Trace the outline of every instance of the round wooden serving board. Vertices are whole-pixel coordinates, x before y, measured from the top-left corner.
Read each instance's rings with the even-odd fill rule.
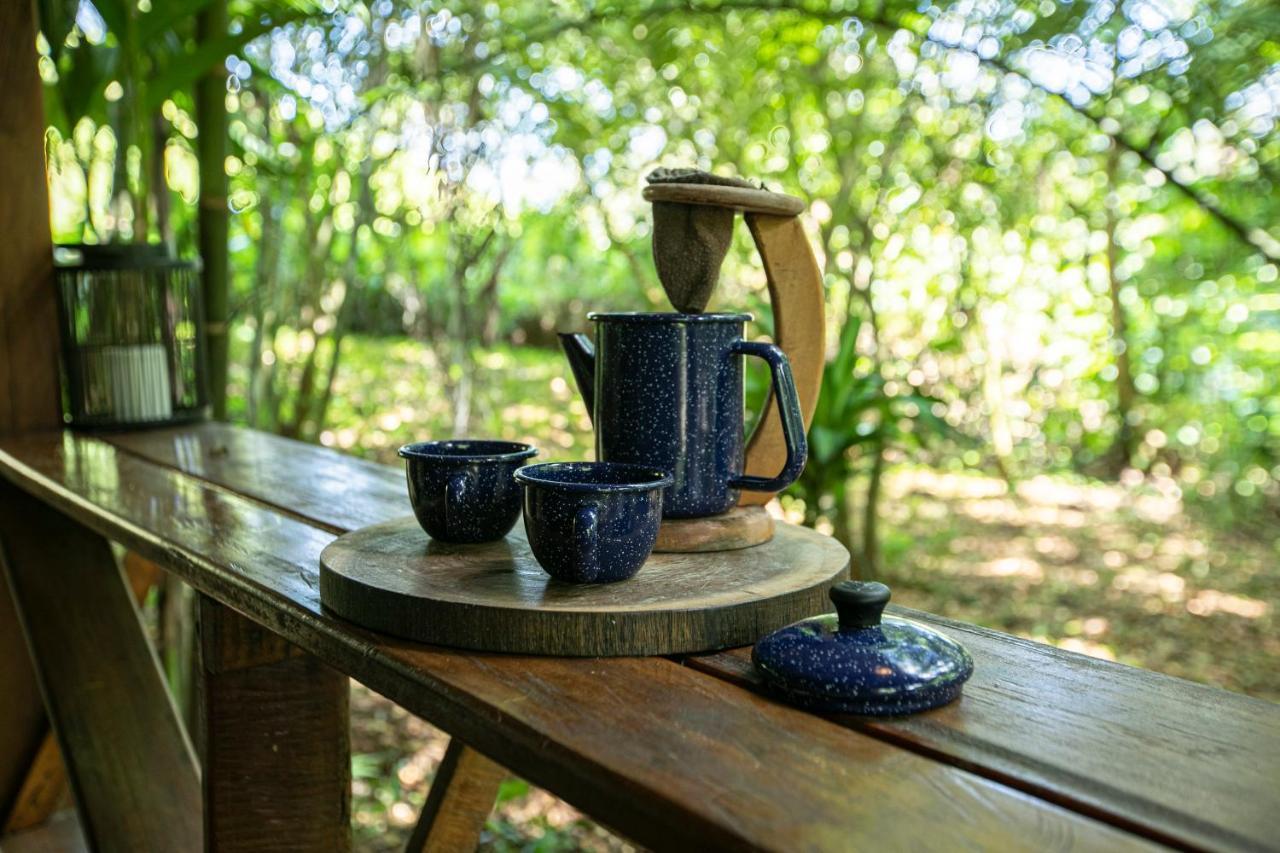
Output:
[[[830,609],[826,589],[848,575],[849,554],[837,541],[809,529],[779,522],[773,540],[751,549],[698,554],[653,554],[634,579],[607,585],[573,585],[553,580],[536,564],[521,528],[499,542],[482,545],[452,545],[431,540],[410,517],[353,531],[332,542],[321,554],[320,589],[322,603],[331,612],[366,628],[422,642],[476,650],[569,656],[651,655],[696,652],[749,644],[778,627]]]
[[[666,519],[662,522],[654,551],[661,553],[691,553],[725,551],[757,546],[769,541],[774,536],[775,522],[766,509],[760,506],[738,506],[721,515],[698,518],[678,519]]]

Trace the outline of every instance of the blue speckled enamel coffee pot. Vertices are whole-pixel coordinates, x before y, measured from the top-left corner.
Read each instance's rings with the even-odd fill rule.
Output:
[[[596,323],[596,344],[582,334],[561,334],[561,341],[595,427],[597,460],[648,465],[672,472],[674,483],[665,494],[664,518],[702,517],[726,512],[738,502],[738,489],[776,492],[791,484],[804,469],[807,447],[800,406],[787,357],[776,345],[742,339],[749,314],[593,313],[587,317]],[[743,354],[759,357],[770,366],[773,396],[778,402],[788,456],[781,472],[773,478],[744,475],[744,413]]]

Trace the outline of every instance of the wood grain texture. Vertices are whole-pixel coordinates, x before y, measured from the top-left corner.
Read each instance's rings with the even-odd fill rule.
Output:
[[[3,564],[36,667],[45,704],[57,735],[87,840],[97,850],[192,849],[200,840],[200,806],[197,763],[170,699],[129,590],[106,541],[6,482],[0,484],[0,542],[3,546]]]
[[[1275,791],[1280,758],[1280,705],[1014,638],[994,631],[891,605],[888,612],[932,626],[964,644],[975,660],[975,670],[959,702],[930,712],[903,718],[830,717],[842,725],[982,773],[1052,801],[1150,835],[1172,845],[1201,849],[1266,850],[1280,837],[1280,814],[1274,797],[1261,791]],[[689,666],[761,693],[763,689],[746,648],[685,659]]]
[[[68,808],[59,812],[43,825],[0,837],[0,853],[89,853],[90,849],[87,845],[74,809]]]
[[[104,440],[167,466],[218,483],[235,485],[237,491],[276,507],[282,512],[337,533],[385,521],[410,511],[404,470],[347,457],[341,467],[333,464],[334,452],[325,448],[214,422],[172,428],[102,435]]]
[[[51,731],[45,737],[27,771],[26,776],[3,827],[4,833],[11,833],[35,827],[44,822],[54,813],[67,792],[67,781],[56,739]]]
[[[33,667],[8,586],[0,582],[0,676],[0,815],[7,819],[19,805],[21,792],[42,744],[50,733]],[[12,512],[11,508],[0,504],[0,514]]]
[[[209,851],[346,851],[350,849],[350,773],[348,679],[275,635],[204,595],[198,603],[201,670],[201,750],[205,771],[203,777],[205,849]]]
[[[980,777],[766,700],[674,662],[654,658],[568,659],[458,652],[391,640],[324,616],[316,591],[318,556],[332,534],[232,493],[230,481],[203,482],[116,450],[98,439],[61,434],[0,440],[0,471],[25,489],[163,564],[193,584],[446,730],[535,784],[550,789],[646,845],[683,848],[712,845],[765,849],[845,848],[860,841],[907,847],[925,840],[920,814],[947,828],[948,845],[1007,849],[1132,848],[1142,840]],[[366,499],[354,492],[338,503],[360,518],[377,511],[398,515],[401,505],[353,507]],[[329,464],[341,468],[343,458],[334,453]]]
[[[36,826],[48,820],[63,803],[68,794],[68,781],[55,736],[49,731],[43,740],[35,758],[28,769],[23,784],[17,795],[4,828],[7,833]],[[130,552],[125,555],[123,564],[124,574],[136,603],[141,607],[150,589],[163,575],[163,570],[154,563]]]
[[[1256,792],[1270,792],[1266,765],[1278,766],[1280,712],[1271,704],[1144,671],[920,614],[918,618],[953,634],[978,656],[978,669],[961,702],[939,711],[871,727],[870,732],[1059,802],[1077,803],[1081,809],[1185,847],[1255,849],[1280,835],[1275,822],[1280,803]],[[214,482],[280,500],[292,498],[292,492],[273,492],[243,477],[244,469],[221,456],[195,462]],[[321,457],[334,453],[270,437],[259,439],[284,466],[321,467]],[[717,676],[738,679],[751,671],[748,657],[738,652],[688,660],[696,667],[712,660]],[[170,439],[142,436],[128,446],[170,465]],[[364,522],[385,499],[384,512],[395,514],[394,499],[373,494],[358,506],[342,503],[354,520]],[[1207,778],[1222,811],[1197,808],[1184,792],[1199,790]],[[327,477],[314,491],[300,479],[298,502],[320,506]],[[997,672],[1015,675],[1020,688],[1011,691]],[[1133,760],[1115,761],[1115,757],[1137,752]],[[1214,744],[1202,757],[1203,743]],[[1092,703],[1094,693],[1107,701]]]
[[[771,541],[754,548],[703,554],[653,554],[633,579],[613,584],[570,584],[550,578],[534,559],[521,527],[496,543],[460,546],[429,539],[412,516],[354,531],[335,540],[321,553],[320,590],[322,604],[336,615],[376,631],[425,642],[476,650],[576,656],[654,655],[717,649],[749,642],[767,632],[824,610],[830,585],[847,576],[849,554],[838,542],[808,529],[783,523]]]
[[[56,351],[58,336],[52,276],[52,249],[44,158],[43,91],[37,72],[35,7],[33,0],[13,0],[0,4],[0,80],[5,84],[0,103],[0,252],[0,431],[55,427],[61,424]],[[0,671],[0,819],[9,812],[49,728],[6,585],[0,584]]]
[[[43,94],[37,71],[35,10],[32,0],[14,0],[0,5],[0,77],[5,84],[0,104],[0,245],[0,431],[55,427],[61,424],[57,354],[58,339],[48,196],[45,176]]]
[[[868,725],[867,732],[1008,784],[1180,846],[1214,849],[1260,849],[1280,835],[1280,797],[1271,768],[1280,766],[1280,706],[927,615],[909,614],[955,636],[973,652],[978,666],[961,702],[920,716]],[[292,492],[268,490],[263,484],[243,479],[245,470],[217,459],[201,460],[202,471],[222,485],[287,501]],[[691,665],[750,687],[750,661],[742,651],[688,659]],[[319,465],[315,449],[273,437],[245,433],[244,443],[259,442],[286,468],[294,447],[299,449],[299,467]],[[171,440],[156,436],[154,449],[145,435],[130,446],[164,462]],[[355,521],[377,514],[375,495],[345,504]],[[298,479],[299,503],[319,504],[324,487],[311,492],[306,480]],[[396,515],[398,497],[389,497],[381,511]],[[1214,803],[1215,808],[1200,808],[1201,796]]]
[[[712,184],[682,183],[660,183],[647,185],[641,193],[646,201],[705,205],[729,208],[740,212],[793,217],[804,211],[804,200],[793,196],[760,189]]]
[[[406,848],[406,853],[453,853],[475,850],[484,826],[493,808],[500,785],[508,774],[504,768],[455,738],[450,741],[447,751],[436,773],[416,827]]]
[[[798,217],[748,213],[745,218],[759,253],[766,274],[774,323],[774,341],[787,355],[790,362],[806,431],[812,420],[825,367],[825,301],[821,271]],[[764,413],[747,444],[744,469],[748,475],[772,477],[782,470],[786,457],[786,447],[775,400],[772,391],[765,404]],[[762,505],[773,497],[772,492],[742,491],[740,502],[743,506]]]
[[[771,515],[761,506],[739,506],[719,515],[700,518],[666,519],[662,522],[654,551],[658,553],[701,553],[744,549],[769,542],[775,531],[775,523]]]

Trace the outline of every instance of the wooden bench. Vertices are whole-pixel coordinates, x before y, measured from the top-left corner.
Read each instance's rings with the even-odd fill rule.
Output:
[[[250,850],[268,834],[278,849],[342,849],[348,843],[345,678],[350,675],[459,739],[428,804],[436,831],[475,837],[500,777],[496,763],[563,797],[618,831],[654,848],[706,846],[786,850],[973,846],[1004,849],[1140,847],[1154,842],[1195,849],[1268,849],[1280,840],[1280,708],[1269,703],[912,612],[966,642],[978,667],[961,702],[905,719],[823,718],[761,697],[744,650],[683,658],[570,659],[472,653],[417,645],[373,634],[324,614],[317,593],[318,554],[337,533],[406,514],[403,473],[317,447],[239,428],[211,425],[96,436],[57,431],[0,436],[0,528],[7,564],[86,823],[99,838],[118,837],[109,814],[138,808],[132,797],[165,797],[164,823],[175,838],[189,838],[196,812],[212,847]],[[182,577],[201,593],[203,794],[190,794],[195,773],[140,670],[159,683],[155,667],[109,653],[138,639],[131,600],[102,540],[122,543]],[[104,791],[94,768],[123,743],[138,758]],[[113,673],[131,685],[129,690],[103,687]],[[428,841],[434,825],[426,821],[417,840]]]

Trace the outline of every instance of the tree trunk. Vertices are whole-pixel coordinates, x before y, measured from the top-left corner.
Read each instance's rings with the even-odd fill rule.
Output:
[[[1105,203],[1106,262],[1108,278],[1112,332],[1111,343],[1117,371],[1116,382],[1116,412],[1120,420],[1118,431],[1108,455],[1111,473],[1117,475],[1130,464],[1133,455],[1135,434],[1130,420],[1137,394],[1132,375],[1127,315],[1121,300],[1121,284],[1116,273],[1119,252],[1116,244],[1115,235],[1118,219],[1117,201],[1118,182],[1117,178],[1119,155],[1118,147],[1113,143],[1108,155],[1106,169],[1107,173],[1108,199]]]
[[[874,445],[872,463],[868,481],[863,509],[860,578],[865,579],[873,579],[879,575],[879,541],[878,508],[885,463],[885,450],[883,441],[877,441]]]
[[[832,536],[852,553],[855,551],[855,528],[853,522],[854,511],[853,500],[854,493],[852,472],[846,470],[846,464],[840,464],[840,469],[845,472],[839,483],[832,485],[831,494],[833,499],[832,512]],[[813,513],[816,520],[817,512],[816,504],[821,498],[820,492],[815,495]],[[856,575],[862,577],[861,566],[854,566],[853,570]],[[813,521],[806,519],[807,526],[813,526]],[[806,516],[810,510],[806,505]]]
[[[152,135],[151,146],[151,192],[154,196],[155,220],[160,239],[172,254],[176,249],[175,238],[171,218],[171,200],[165,170],[165,155],[167,136],[164,118],[159,112],[152,117],[151,126]]]
[[[210,402],[214,418],[225,421],[228,341],[228,233],[227,180],[225,170],[227,123],[225,104],[226,91],[222,66],[220,62],[210,68],[197,83],[196,115],[199,132],[197,142],[200,178],[198,222],[199,249],[203,264],[206,350]],[[202,43],[225,37],[228,31],[226,0],[211,0],[196,17],[197,40]]]

